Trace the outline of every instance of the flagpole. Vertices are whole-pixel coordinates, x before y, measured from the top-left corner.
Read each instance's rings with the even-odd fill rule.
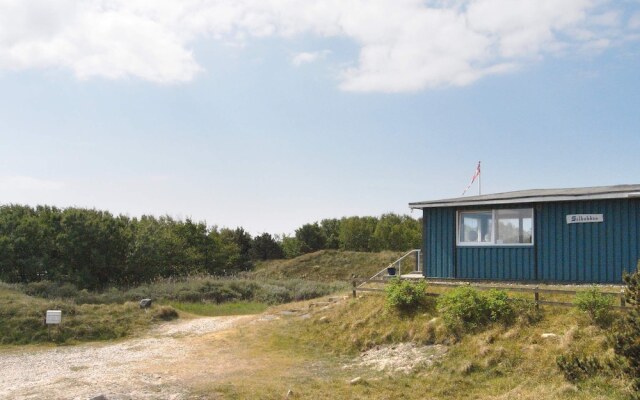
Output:
[[[478,180],[479,184],[478,185],[479,195],[481,195],[481,161],[479,161],[478,164],[478,169],[479,173],[478,176]]]

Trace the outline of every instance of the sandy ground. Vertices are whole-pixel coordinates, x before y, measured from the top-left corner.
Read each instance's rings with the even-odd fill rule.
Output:
[[[412,343],[402,343],[388,346],[378,346],[362,353],[352,364],[347,364],[343,368],[347,369],[356,366],[371,368],[377,371],[385,371],[389,373],[396,373],[398,372],[407,374],[419,367],[431,366],[436,361],[444,356],[447,351],[447,347],[443,345],[435,345],[419,346]]]
[[[0,351],[0,399],[89,399],[102,394],[109,399],[190,399],[181,371],[197,372],[201,375],[208,375],[213,378],[236,368],[230,368],[233,361],[225,351],[225,341],[218,334],[252,318],[235,316],[182,320],[161,325],[143,337],[109,344],[85,344],[76,346],[49,348],[25,348]]]

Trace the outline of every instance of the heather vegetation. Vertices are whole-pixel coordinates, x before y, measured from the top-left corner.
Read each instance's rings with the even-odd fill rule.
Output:
[[[260,313],[271,305],[310,299],[330,294],[347,288],[346,282],[316,282],[298,279],[287,280],[218,278],[209,276],[195,276],[179,279],[167,278],[127,289],[113,287],[100,291],[77,289],[73,284],[47,281],[40,281],[23,284],[12,284],[0,283],[0,344],[27,344],[54,341],[60,343],[121,338],[145,329],[155,323],[178,318],[178,311],[205,316]],[[62,310],[64,321],[62,328],[47,329],[43,319],[45,312],[50,309]],[[143,298],[153,298],[152,310],[141,310],[137,302]]]
[[[140,309],[137,303],[129,302],[106,304],[78,304],[71,298],[40,298],[26,295],[15,285],[0,284],[0,344],[28,344],[52,342],[59,343],[71,343],[85,341],[119,339],[145,330],[155,323],[179,317],[176,310],[170,306],[155,305],[146,312]],[[43,323],[46,310],[62,310],[64,323],[59,326],[49,327]]]
[[[132,301],[137,301],[143,298],[151,298],[157,302],[211,303],[216,304],[244,301],[253,301],[270,305],[310,299],[326,295],[347,288],[346,282],[316,282],[299,279],[273,280],[267,279],[260,280],[229,278],[220,278],[209,276],[194,276],[180,279],[172,278],[160,279],[128,289],[121,289],[114,287],[101,291],[79,290],[71,284],[46,281],[41,281],[24,284],[14,284],[13,287],[30,296],[51,300],[62,299],[70,301],[76,304],[121,304]]]
[[[420,246],[420,222],[407,216],[388,214],[378,217],[353,217],[338,219],[327,219],[299,227],[293,236],[264,233],[253,237],[241,227],[233,229],[221,228],[190,220],[177,220],[168,216],[162,217],[144,216],[136,218],[90,209],[72,208],[62,209],[45,206],[32,207],[17,205],[0,206],[0,280],[11,283],[25,283],[44,280],[67,283],[79,288],[102,289],[112,286],[129,287],[161,278],[177,277],[198,274],[225,276],[252,269],[257,261],[290,258],[319,250],[334,249],[357,251],[406,250]]]
[[[413,399],[541,399],[634,399],[633,362],[614,353],[610,339],[613,328],[603,328],[593,322],[586,313],[576,309],[545,306],[538,309],[516,292],[502,291],[480,292],[472,288],[443,290],[437,307],[431,307],[421,285],[395,282],[385,295],[367,294],[343,302],[325,310],[313,306],[300,312],[311,312],[310,318],[291,317],[278,323],[239,333],[238,341],[248,344],[247,352],[256,357],[277,355],[287,361],[271,362],[268,369],[258,371],[249,382],[244,375],[232,376],[222,384],[204,383],[201,392],[227,398],[282,398],[290,391],[299,399],[331,398],[384,399],[394,398]],[[420,351],[445,347],[445,354],[429,363],[417,364],[409,371],[397,370],[394,363],[399,359],[409,362]],[[633,357],[635,336],[631,329],[621,340],[620,352]],[[385,351],[374,368],[363,366],[365,355]]]

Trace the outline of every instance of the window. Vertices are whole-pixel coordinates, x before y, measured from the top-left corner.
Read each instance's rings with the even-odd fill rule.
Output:
[[[458,237],[458,245],[467,246],[487,245],[489,246],[512,245],[533,245],[533,209],[507,209],[480,211],[459,212]]]
[[[533,214],[532,209],[514,209],[512,210],[496,210],[496,244],[531,244],[533,237],[533,225],[532,227]]]
[[[459,241],[462,243],[492,243],[493,217],[491,210],[487,212],[467,212],[461,213],[460,222],[460,237]]]

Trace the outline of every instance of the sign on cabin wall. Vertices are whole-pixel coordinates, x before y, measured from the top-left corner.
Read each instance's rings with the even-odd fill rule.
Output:
[[[575,214],[571,215],[567,215],[566,220],[567,224],[582,223],[591,223],[604,222],[603,214]]]

